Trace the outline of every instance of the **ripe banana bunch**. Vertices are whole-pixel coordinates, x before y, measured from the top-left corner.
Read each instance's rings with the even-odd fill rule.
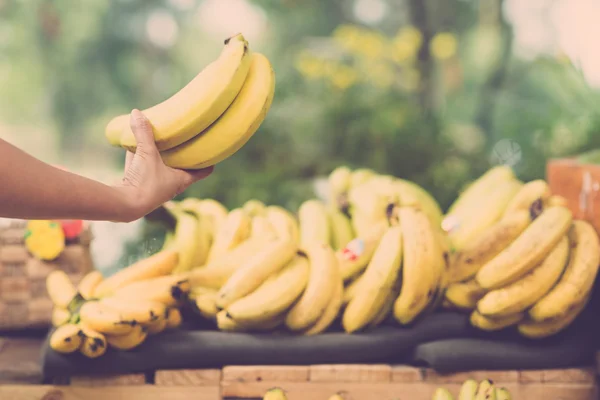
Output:
[[[275,75],[269,60],[262,54],[250,51],[248,43],[240,33],[226,40],[223,50],[217,59],[208,65],[190,82],[178,92],[168,99],[143,111],[153,128],[155,141],[165,164],[171,167],[189,169],[199,169],[211,166],[229,157],[241,148],[254,134],[262,123],[272,104],[275,86]],[[105,133],[109,143],[131,151],[135,150],[136,142],[130,127],[128,115],[121,115],[108,122]]]
[[[510,400],[513,398],[507,388],[500,387],[496,387],[491,380],[484,380],[479,383],[473,379],[469,379],[462,384],[457,397],[456,400]],[[454,400],[455,398],[449,390],[443,387],[438,387],[434,393],[432,400]]]

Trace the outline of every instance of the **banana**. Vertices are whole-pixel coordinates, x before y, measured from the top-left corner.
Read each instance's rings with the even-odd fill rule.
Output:
[[[329,245],[325,243],[311,242],[304,246],[302,250],[308,257],[310,265],[308,282],[302,295],[289,311],[285,319],[285,324],[290,330],[295,331],[303,330],[313,325],[324,312],[331,300],[337,282],[336,277],[336,271],[338,271],[337,260],[333,251]]]
[[[401,206],[418,205],[427,215],[435,227],[440,227],[443,219],[443,214],[439,205],[433,196],[420,186],[410,181],[401,179],[397,179],[393,182],[398,191],[399,200]]]
[[[173,306],[185,300],[191,289],[191,285],[187,275],[177,274],[156,278],[145,280],[147,281],[136,282],[119,289],[114,293],[113,297],[126,301],[127,299],[156,301],[164,304],[168,306]]]
[[[196,236],[193,249],[190,249],[190,254],[194,255],[190,262],[193,267],[203,266],[206,262],[212,241],[212,224],[211,217],[205,214],[201,210],[199,200],[192,198],[187,198],[180,203],[181,210],[192,214],[196,219],[196,229],[195,227]],[[182,272],[184,270],[178,268],[174,271]],[[188,237],[188,244],[192,239]],[[188,236],[192,234],[192,232],[188,232]]]
[[[264,55],[255,52],[251,57],[251,63],[250,70],[241,90],[231,105],[223,115],[204,131],[198,130],[194,133],[202,132],[188,141],[174,148],[162,152],[161,156],[165,164],[174,168],[193,169],[205,168],[216,164],[232,155],[248,142],[263,122],[272,104],[275,88],[275,75],[270,62]]]
[[[392,289],[387,296],[385,300],[383,305],[369,324],[369,327],[372,328],[376,327],[382,324],[389,316],[393,309],[394,303],[400,294],[402,281],[399,276],[394,284]]]
[[[385,303],[386,297],[392,292],[394,284],[398,278],[402,260],[402,228],[397,226],[389,228],[382,238],[371,261],[362,276],[357,292],[348,304],[343,314],[342,323],[345,331],[349,333],[362,329],[372,321]]]
[[[116,147],[120,147],[121,143],[121,138],[124,127],[129,123],[130,119],[130,114],[123,114],[115,117],[107,123],[105,130],[105,135],[107,140],[110,145]]]
[[[492,168],[485,173],[468,186],[457,198],[447,211],[443,224],[446,225],[449,223],[448,217],[457,218],[459,221],[463,215],[470,215],[475,205],[481,203],[499,183],[515,179],[515,176],[511,168],[505,165],[501,165]]]
[[[269,238],[261,237],[250,237],[239,245],[216,258],[212,261],[202,268],[195,269],[189,273],[189,280],[193,287],[201,286],[218,290],[223,286],[236,270],[253,256],[266,248],[270,245]]]
[[[116,349],[125,351],[130,350],[137,347],[142,343],[143,343],[147,336],[148,335],[147,328],[141,325],[136,325],[129,334],[125,335],[115,336],[107,335],[106,338],[108,345]]]
[[[445,293],[445,299],[456,309],[468,311],[474,310],[477,306],[477,302],[486,294],[486,290],[481,288],[474,279],[472,279],[464,282],[454,283],[449,285]]]
[[[91,329],[101,333],[115,335],[122,335],[130,333],[136,322],[135,320],[124,320],[119,312],[100,302],[96,301],[89,301],[82,305],[79,312],[81,322]]]
[[[54,306],[52,312],[51,322],[54,327],[58,327],[65,324],[69,322],[71,317],[71,313],[66,309]]]
[[[297,244],[288,240],[277,240],[251,257],[235,271],[219,291],[217,295],[217,307],[223,309],[227,307],[237,300],[247,295],[259,287],[270,275],[279,271],[293,258],[298,249]]]
[[[344,248],[354,237],[351,221],[348,217],[336,208],[330,207],[328,210],[329,224],[331,231],[331,244],[334,250],[339,250]]]
[[[331,234],[331,230],[328,218],[326,206],[320,200],[316,200],[307,200],[300,205],[298,212],[300,235],[300,241],[301,245],[306,245],[313,241],[325,243],[330,243]]]
[[[278,233],[267,217],[264,215],[257,215],[252,217],[251,224],[251,231],[250,236],[255,237],[264,237],[270,240],[274,240],[278,238]]]
[[[342,306],[343,290],[344,292],[343,282],[339,273],[339,267],[336,266],[336,284],[335,284],[331,299],[328,304],[323,313],[314,324],[302,332],[303,335],[308,336],[316,335],[328,329],[335,320]]]
[[[258,322],[238,323],[231,318],[225,310],[217,312],[216,318],[217,326],[221,331],[236,332],[268,332],[280,326],[284,320],[284,314],[279,315],[272,319]]]
[[[159,151],[170,149],[191,139],[210,126],[223,114],[230,111],[250,74],[251,65],[253,57],[247,42],[240,33],[225,40],[225,46],[217,59],[208,65],[187,85],[168,99],[144,111],[145,115],[152,125],[156,144]],[[136,142],[129,124],[123,124],[120,145],[131,151],[135,151]],[[107,127],[106,137],[115,135],[107,128],[118,129],[120,125],[114,122]]]
[[[339,393],[337,393],[331,396],[328,400],[346,400],[346,399],[341,392]]]
[[[561,240],[542,262],[531,271],[517,281],[502,288],[491,291],[481,298],[477,304],[477,309],[482,315],[492,317],[508,315],[519,313],[527,309],[535,303],[552,289],[561,276],[566,266],[569,254],[569,241],[565,235]]]
[[[169,210],[176,220],[176,224],[173,241],[170,249],[178,251],[179,256],[178,261],[178,265],[173,269],[172,273],[181,273],[189,270],[198,265],[197,261],[200,257],[196,254],[198,249],[198,240],[200,233],[199,219],[194,216],[182,210],[179,206],[175,207],[171,206],[172,203],[165,203],[165,207]]]
[[[54,351],[65,354],[74,352],[78,350],[81,344],[83,335],[80,326],[76,324],[67,323],[58,327],[51,335],[49,341],[49,345]]]
[[[351,172],[350,181],[350,188],[353,188],[365,183],[372,178],[376,176],[376,174],[373,170],[365,168],[360,168]]]
[[[475,400],[496,400],[495,388],[493,382],[489,379],[482,381],[479,385],[477,392],[475,396]]]
[[[163,250],[147,258],[141,260],[121,270],[99,283],[94,292],[94,297],[100,298],[111,294],[119,288],[134,282],[166,275],[171,274],[178,263],[179,257],[178,252],[171,250]]]
[[[93,294],[95,289],[99,283],[103,280],[103,276],[100,271],[94,270],[85,275],[79,283],[77,287],[77,291],[85,300],[89,300],[93,298]]]
[[[297,220],[290,212],[283,208],[278,206],[268,206],[266,210],[266,215],[274,229],[275,229],[279,238],[284,239],[289,239],[299,244],[300,237],[299,228]]]
[[[127,321],[135,321],[139,324],[147,324],[157,319],[166,312],[166,308],[165,304],[159,302],[139,299],[126,300],[113,297],[108,297],[100,300],[99,302],[116,312],[118,312],[122,320]]]
[[[489,197],[478,204],[476,204],[468,215],[463,215],[456,226],[448,232],[448,236],[453,246],[457,249],[462,249],[501,219],[507,206],[523,186],[521,182],[514,180],[510,180],[501,183],[489,193]]]
[[[340,166],[333,170],[328,177],[328,185],[329,189],[328,198],[328,202],[331,207],[334,207],[343,212],[347,207],[347,193],[350,188],[351,182],[351,177],[352,173],[351,169],[345,166]]]
[[[359,274],[363,271],[371,260],[376,249],[383,235],[387,230],[389,226],[387,223],[378,225],[372,229],[369,235],[357,237],[351,241],[342,249],[336,252],[336,257],[338,261],[341,275],[343,280],[347,281]]]
[[[547,200],[545,206],[548,207],[559,206],[564,207],[568,207],[568,200],[562,196],[558,195],[551,195]]]
[[[570,313],[571,309],[581,302],[591,291],[598,272],[598,267],[600,263],[600,246],[597,234],[592,225],[585,221],[575,220],[569,233],[569,239],[571,250],[571,255],[563,275],[555,286],[529,310],[529,317],[535,321],[541,322],[550,319],[560,318]]]
[[[270,388],[266,393],[263,398],[263,400],[287,400],[287,398],[283,389],[279,388]]]
[[[297,255],[280,271],[274,274],[270,277],[255,290],[248,295],[234,302],[227,308],[227,312],[230,318],[237,322],[243,323],[252,322],[258,322],[271,319],[282,313],[287,309],[295,302],[305,289],[308,279],[309,264],[307,258]]]
[[[174,329],[179,327],[182,323],[182,316],[180,310],[177,308],[171,308],[167,309],[167,328],[170,329]]]
[[[358,291],[361,279],[363,275],[362,274],[357,276],[352,280],[347,283],[344,288],[344,292],[342,298],[342,302],[343,306],[345,306],[352,300]]]
[[[421,210],[410,207],[400,207],[397,212],[399,217],[402,234],[403,247],[402,290],[394,305],[394,315],[397,321],[403,324],[409,324],[425,309],[432,299],[441,279],[440,272],[440,263],[438,251],[437,235],[429,219]]]
[[[551,195],[550,188],[546,181],[540,179],[529,182],[525,184],[508,204],[503,215],[508,215],[516,211],[521,210],[530,211],[534,217],[542,211],[544,205]]]
[[[500,330],[513,325],[517,324],[524,319],[526,313],[520,313],[502,316],[497,318],[491,318],[484,316],[476,310],[471,313],[470,318],[470,323],[474,326],[482,330],[489,331],[495,331]]]
[[[152,335],[157,334],[163,332],[167,327],[167,320],[164,315],[162,316],[146,325],[148,335]]]
[[[439,389],[438,387],[434,393],[432,400],[454,400],[454,398],[450,391],[448,389],[440,387]]]
[[[233,210],[228,214],[226,219],[216,233],[209,253],[207,259],[207,263],[209,263],[235,247],[249,237],[251,228],[251,218],[242,209],[238,208]]]
[[[161,251],[170,249],[174,242],[174,232],[169,230],[165,232],[165,234],[163,244],[161,250]]]
[[[81,331],[83,334],[83,338],[79,350],[84,356],[92,359],[97,358],[105,354],[107,349],[107,344],[106,337],[102,334],[90,328],[85,325],[81,325]]]
[[[219,310],[216,305],[217,291],[210,293],[201,294],[195,297],[194,301],[197,308],[200,314],[207,319],[214,320]]]
[[[248,200],[242,207],[243,210],[251,217],[260,216],[264,216],[266,212],[266,205],[262,202],[258,200],[252,199],[253,200]]]
[[[478,386],[478,382],[472,379],[467,379],[469,380],[464,381],[461,386],[457,400],[474,400],[477,393]]]
[[[216,234],[227,218],[228,214],[227,208],[219,202],[213,199],[205,199],[201,200],[198,200],[197,211],[206,218],[208,227],[207,228],[210,233],[210,241],[212,246],[214,239]]]
[[[352,219],[353,228],[357,236],[364,236],[369,234],[374,227],[381,224],[387,224],[391,207],[399,204],[398,192],[394,184],[393,178],[380,176],[382,177],[373,177],[368,181],[360,185],[352,187],[348,194],[349,209]]]
[[[449,270],[449,282],[454,283],[461,282],[471,278],[478,272],[480,268],[496,256],[518,237],[529,225],[532,221],[528,211],[516,211],[490,227],[483,232],[468,245],[459,251],[452,260]]]
[[[551,336],[556,334],[568,327],[583,311],[588,304],[590,296],[588,295],[584,300],[579,303],[572,305],[566,314],[560,316],[552,319],[548,319],[541,322],[534,321],[530,319],[524,321],[518,325],[518,330],[521,335],[528,338],[539,339]]]
[[[542,212],[523,232],[520,236],[511,243],[508,247],[487,263],[477,272],[476,278],[481,287],[487,289],[495,289],[506,285],[518,279],[535,267],[561,239],[571,225],[572,215],[568,209],[561,207],[550,207]]]
[[[61,308],[68,309],[77,296],[77,291],[67,274],[63,271],[58,269],[53,271],[47,276],[46,283],[46,288],[49,296],[54,305]]]
[[[512,400],[512,396],[509,391],[505,388],[496,388],[496,400]]]

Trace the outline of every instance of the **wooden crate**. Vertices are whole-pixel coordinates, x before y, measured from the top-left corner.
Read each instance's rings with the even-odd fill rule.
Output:
[[[50,323],[52,304],[47,293],[45,283],[46,278],[50,272],[56,269],[63,269],[76,284],[85,274],[93,269],[90,247],[92,237],[89,227],[85,229],[77,240],[68,243],[63,252],[57,259],[49,262],[36,259],[27,250],[24,243],[25,221],[16,221],[6,227],[0,228],[0,331],[48,327]]]
[[[431,370],[404,366],[381,365],[324,365],[302,366],[230,366],[220,369],[157,371],[148,375],[138,374],[115,376],[72,377],[69,382],[62,385],[0,385],[0,399],[22,400],[84,400],[122,399],[133,400],[152,400],[157,399],[184,400],[261,399],[267,389],[278,386],[285,390],[289,400],[326,400],[335,393],[342,392],[348,400],[430,400],[436,388],[442,385],[457,394],[462,382],[469,378],[480,380],[491,379],[498,385],[508,388],[512,393],[514,400],[592,400],[598,398],[594,369],[571,369],[524,371],[478,371],[466,373],[438,374]]]

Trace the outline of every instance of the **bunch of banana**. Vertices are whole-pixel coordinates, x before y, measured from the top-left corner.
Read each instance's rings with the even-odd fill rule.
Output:
[[[496,387],[491,380],[484,380],[479,383],[475,380],[469,379],[462,384],[458,395],[455,400],[511,400],[512,397],[508,389],[501,387]],[[455,398],[449,390],[443,387],[438,387],[434,393],[432,400],[454,400]]]
[[[207,66],[188,84],[173,96],[159,104],[144,110],[145,115],[153,127],[155,142],[166,165],[177,168],[198,169],[211,166],[229,157],[241,148],[255,133],[265,118],[272,104],[275,86],[275,75],[270,62],[264,55],[250,50],[248,43],[240,33],[225,40],[224,48],[218,58]],[[128,115],[121,115],[108,122],[105,134],[110,144],[132,151],[136,146],[136,141],[130,127]]]

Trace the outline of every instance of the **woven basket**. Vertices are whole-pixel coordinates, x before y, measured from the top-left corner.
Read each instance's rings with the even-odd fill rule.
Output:
[[[93,264],[90,251],[92,235],[90,230],[87,226],[78,238],[67,243],[63,252],[57,259],[50,262],[37,259],[31,255],[25,246],[24,237],[26,226],[26,221],[13,221],[10,225],[0,228],[0,330],[11,330],[31,328],[42,328],[50,326],[52,305],[47,293],[45,284],[46,278],[50,272],[56,269],[64,270],[71,278],[76,285],[87,272],[93,269]]]

